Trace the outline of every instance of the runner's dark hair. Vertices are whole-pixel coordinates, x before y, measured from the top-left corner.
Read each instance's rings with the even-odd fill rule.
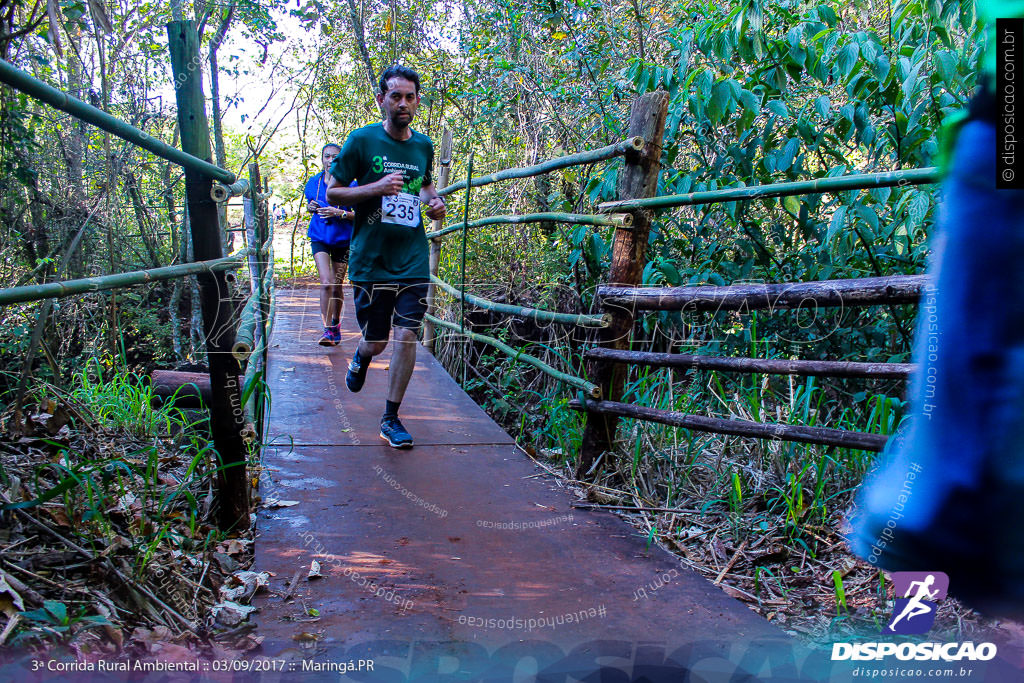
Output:
[[[420,89],[420,78],[418,73],[412,69],[403,65],[396,65],[389,66],[381,75],[379,81],[379,90],[382,94],[387,92],[387,83],[391,78],[400,77],[415,83],[416,92],[418,93]]]
[[[334,143],[327,143],[322,147],[321,152],[321,157],[322,157],[325,150],[330,147],[334,147],[338,149],[340,153],[342,148],[340,144]]]

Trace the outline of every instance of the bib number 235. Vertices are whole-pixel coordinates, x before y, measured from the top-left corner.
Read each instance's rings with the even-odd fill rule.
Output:
[[[394,196],[382,196],[382,223],[389,223],[412,227],[416,227],[419,223],[419,204],[417,196],[407,193],[401,193]]]

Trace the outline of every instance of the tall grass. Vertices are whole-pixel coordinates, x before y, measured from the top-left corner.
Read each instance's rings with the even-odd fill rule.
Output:
[[[218,539],[218,532],[206,529],[204,522],[210,511],[203,494],[211,492],[219,461],[207,431],[205,417],[193,419],[185,412],[169,405],[151,406],[152,390],[145,377],[122,370],[103,380],[97,363],[75,374],[66,395],[56,399],[74,406],[76,414],[92,416],[94,424],[76,426],[76,433],[64,441],[51,441],[58,450],[56,462],[35,464],[29,488],[34,498],[21,504],[28,509],[57,499],[63,503],[64,516],[77,536],[130,547],[135,573],[140,577],[160,549],[189,549]]]
[[[103,379],[103,371],[99,361],[95,359],[92,363],[74,374],[69,392],[71,396],[84,404],[105,428],[124,429],[139,437],[154,436],[170,433],[174,427],[189,423],[182,411],[168,403],[157,407],[152,406],[152,387],[144,377],[123,369],[118,370],[107,379]]]

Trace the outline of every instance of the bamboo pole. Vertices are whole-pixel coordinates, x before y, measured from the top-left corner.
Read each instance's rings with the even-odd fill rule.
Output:
[[[888,379],[907,380],[917,367],[913,364],[853,362],[822,360],[795,360],[708,356],[682,354],[642,352],[595,347],[585,351],[585,358],[621,363],[659,367],[667,367],[688,370],[711,370],[754,374],[759,373],[785,375]]]
[[[667,92],[660,91],[641,95],[630,108],[629,133],[646,141],[641,153],[627,155],[625,164],[618,177],[617,193],[620,198],[630,199],[651,196],[656,192],[669,99]],[[634,211],[631,228],[619,227],[614,232],[608,281],[612,284],[634,286],[640,283],[645,263],[651,220],[648,212]],[[602,453],[612,450],[619,418],[608,414],[588,413],[575,476],[582,481]],[[609,310],[611,317],[609,326],[598,331],[594,339],[599,345],[614,348],[627,348],[635,320],[633,311],[621,308]],[[614,401],[622,396],[626,367],[593,360],[588,366],[587,373],[600,387],[605,398]]]
[[[659,288],[600,286],[597,293],[604,306],[645,310],[724,311],[728,310],[787,309],[815,306],[830,307],[856,307],[886,304],[915,304],[930,280],[928,275],[900,275],[892,276],[790,283],[752,284],[743,283],[723,286],[698,286]]]
[[[602,203],[598,207],[599,212],[613,212],[640,209],[661,209],[681,206],[728,202],[732,201],[764,199],[788,196],[838,192],[888,187],[938,183],[941,179],[941,174],[935,166],[926,168],[851,175],[802,181],[787,182],[654,197],[623,200]]]
[[[588,214],[577,214],[552,212],[527,214],[491,216],[471,221],[451,225],[442,229],[434,230],[426,234],[428,238],[433,239],[461,230],[491,225],[516,224],[527,224],[547,221],[582,225],[607,226],[626,228],[632,225],[633,218],[631,214],[596,215]]]
[[[179,165],[205,174],[216,180],[229,185],[237,180],[234,174],[196,156],[170,146],[145,132],[83,101],[71,96],[16,68],[10,62],[0,59],[0,81],[38,100],[67,113]]]
[[[204,273],[208,274],[240,267],[242,260],[248,253],[245,249],[229,257],[150,269],[95,277],[0,289],[0,306],[50,298],[57,298],[92,292],[128,287]]]
[[[248,167],[252,204],[252,234],[255,244],[260,244],[262,248],[266,246],[267,236],[267,214],[266,199],[262,197],[259,191],[262,187],[262,180],[258,163],[254,160]],[[267,307],[264,298],[266,290],[264,286],[264,279],[267,253],[263,252],[256,255],[250,262],[250,266],[253,288],[257,309],[253,311],[257,323],[253,327],[254,343],[259,341],[263,322]]]
[[[552,322],[591,327],[607,327],[607,317],[602,315],[559,313],[521,306],[494,302],[468,293],[432,275],[431,281],[439,287],[454,297],[460,298],[464,295],[466,302],[482,309],[535,320],[539,322]]]
[[[259,290],[251,293],[241,311],[239,318],[239,324],[232,350],[234,356],[239,363],[245,363],[249,359],[256,341],[257,310],[260,304]]]
[[[429,269],[431,281],[428,285],[427,298],[427,313],[433,315],[436,309],[434,279],[438,276],[440,259],[443,243],[439,236],[430,239],[429,248]],[[443,187],[448,184],[453,143],[451,131],[445,127],[442,137],[441,152],[439,158],[440,169],[438,185]],[[435,345],[435,332],[433,324],[428,321],[424,323],[422,344],[433,354]],[[442,226],[442,220],[438,219],[431,222],[432,233],[440,230]]]
[[[429,318],[435,325],[448,329],[477,341],[493,346],[514,359],[536,367],[546,374],[560,381],[583,390],[594,399],[600,396],[600,388],[596,385],[585,380],[562,372],[554,368],[537,358],[515,349],[501,341],[489,336],[467,330],[463,331],[458,324],[440,319],[430,314]]]
[[[264,371],[264,380],[267,366],[270,336],[276,311],[276,292],[274,288],[273,251],[273,239],[271,235],[260,250],[266,257],[268,265],[265,270],[262,283],[260,304],[263,312],[261,328],[253,354],[249,356],[244,375],[250,382],[257,372]],[[254,425],[253,437],[262,441],[265,434],[265,419],[266,399],[270,389],[257,391],[254,388],[246,402],[245,410],[249,421]],[[243,378],[243,387],[250,386]]]
[[[466,280],[466,270],[468,230],[462,230],[461,236],[460,281],[464,284]],[[464,288],[460,297],[460,330],[465,334],[465,306],[466,300]],[[460,387],[465,389],[468,346],[463,346],[462,361],[462,369]],[[464,198],[464,208],[463,213],[464,221],[468,220],[470,213],[470,202],[472,187],[467,186]],[[471,151],[467,163],[467,184],[472,178],[474,152]]]
[[[249,486],[246,468],[246,449],[241,435],[245,425],[237,378],[239,366],[231,352],[234,335],[234,312],[224,273],[199,273],[198,280],[212,395],[210,406],[210,426],[214,444],[222,466],[218,468],[217,503],[220,529],[245,530],[249,525]],[[205,110],[199,42],[193,21],[169,22],[167,30],[182,147],[189,155],[202,159],[211,159],[209,128]],[[223,249],[216,203],[209,197],[210,176],[191,166],[185,166],[186,196],[195,256],[198,261],[220,257]]]
[[[248,191],[249,185],[249,181],[245,179],[240,179],[231,184],[226,184],[215,181],[211,187],[211,198],[216,202],[221,203],[226,202],[231,198],[243,195]]]
[[[733,420],[700,416],[609,401],[587,401],[585,405],[577,400],[571,400],[568,405],[571,409],[653,422],[698,431],[748,437],[776,441],[788,441],[826,445],[877,452],[884,449],[888,437],[881,435],[827,428],[794,425],[761,423],[744,420]]]
[[[629,153],[637,153],[644,147],[644,140],[639,137],[633,137],[617,143],[601,148],[555,158],[535,165],[506,169],[492,174],[471,179],[472,188],[509,179],[531,177],[570,166],[586,164],[604,160]],[[467,187],[467,182],[463,180],[439,190],[439,194],[444,196]]]
[[[276,310],[276,292],[271,292],[268,310],[268,315],[265,321],[264,331],[255,349],[249,357],[242,382],[243,391],[250,386],[259,371],[266,368],[266,354],[269,348],[268,341],[273,327],[272,323]],[[258,413],[257,395],[259,391],[254,388],[250,393],[245,403],[244,412],[247,423],[261,426],[262,421]],[[262,428],[254,430],[255,436],[262,437]],[[254,360],[260,358],[259,364]]]

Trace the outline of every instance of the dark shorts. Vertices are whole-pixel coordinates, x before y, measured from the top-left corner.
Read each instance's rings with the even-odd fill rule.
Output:
[[[348,261],[350,243],[346,242],[331,245],[315,240],[311,240],[312,253],[314,256],[320,252],[325,252],[329,254],[332,261],[338,263],[347,263]]]
[[[391,327],[400,327],[415,330],[419,328],[427,308],[426,301],[428,286],[427,281],[397,281],[393,282],[353,282],[353,294],[357,321],[365,340],[369,342],[379,342],[388,340]]]

